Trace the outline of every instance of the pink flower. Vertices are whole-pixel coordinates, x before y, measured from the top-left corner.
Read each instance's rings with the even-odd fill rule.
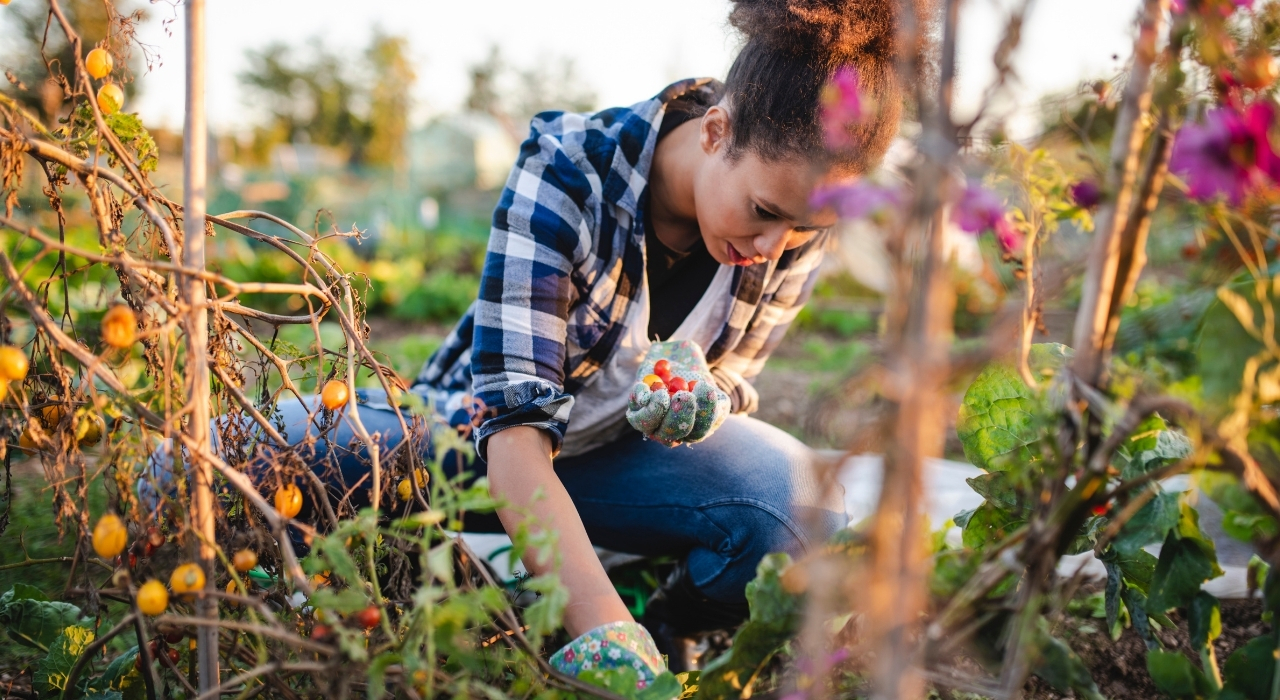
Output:
[[[1068,190],[1071,199],[1080,207],[1084,209],[1092,209],[1098,205],[1102,199],[1102,195],[1101,190],[1097,183],[1091,180],[1082,180],[1070,186]]]
[[[951,216],[953,222],[964,231],[977,234],[990,230],[994,233],[999,244],[1005,252],[1011,253],[1021,248],[1023,236],[1013,226],[1006,216],[1003,202],[997,194],[976,183],[969,183],[952,207]]]
[[[811,197],[811,205],[817,209],[832,207],[841,219],[859,219],[870,215],[874,216],[901,203],[901,194],[898,190],[862,180],[850,183],[817,188]]]
[[[1196,5],[1195,9],[1203,10],[1216,6],[1222,16],[1226,17],[1233,13],[1236,8],[1243,7],[1253,9],[1254,0],[1203,0],[1199,3],[1193,3]],[[1171,12],[1178,14],[1187,12],[1187,0],[1171,0],[1170,5]]]
[[[845,66],[836,71],[823,89],[821,95],[821,118],[825,139],[829,148],[840,149],[855,145],[847,132],[848,127],[861,121],[863,117],[863,107],[859,89],[860,79],[855,67]]]
[[[1264,183],[1266,177],[1274,181],[1280,179],[1280,157],[1275,152],[1268,134],[1275,120],[1275,108],[1269,101],[1259,101],[1251,105],[1244,114],[1229,106],[1208,111],[1202,124],[1187,123],[1177,134],[1169,164],[1170,170],[1186,179],[1190,198],[1205,202],[1222,194],[1233,205],[1239,204],[1250,190]]]

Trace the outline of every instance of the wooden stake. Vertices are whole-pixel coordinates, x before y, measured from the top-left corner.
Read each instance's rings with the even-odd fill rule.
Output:
[[[194,525],[198,540],[198,559],[206,574],[206,590],[212,590],[215,579],[215,505],[212,488],[213,466],[199,455],[210,449],[210,375],[208,363],[208,325],[205,282],[198,277],[188,276],[185,281],[185,298],[189,306],[187,313],[187,375],[190,416],[186,431],[195,450],[187,452],[192,455]],[[186,0],[186,103],[184,137],[184,218],[183,263],[185,267],[203,271],[206,265],[204,236],[207,201],[207,124],[205,106],[205,0]],[[200,626],[197,637],[199,688],[202,693],[219,686],[218,627]],[[216,620],[218,613],[216,599],[204,595],[197,603],[197,616]]]

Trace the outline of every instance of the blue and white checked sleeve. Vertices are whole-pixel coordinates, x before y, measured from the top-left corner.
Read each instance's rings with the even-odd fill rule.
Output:
[[[729,395],[734,413],[752,413],[758,409],[759,397],[751,382],[761,371],[770,355],[777,347],[791,324],[810,297],[817,281],[829,234],[824,233],[794,250],[786,252],[775,273],[779,275],[767,285],[766,295],[750,322],[748,329],[736,347],[717,361],[711,372],[718,386]]]
[[[559,139],[540,131],[540,119],[535,119],[531,137],[522,145],[519,157],[496,207],[474,315],[475,322],[471,360],[473,393],[486,411],[475,433],[478,454],[485,460],[487,437],[512,426],[533,426],[549,432],[555,455],[560,449],[574,399],[564,389],[567,321],[569,308],[577,292],[570,279],[574,264],[591,247],[593,213],[599,202],[598,177],[586,163],[575,163],[567,156]],[[559,115],[562,120],[576,115]]]

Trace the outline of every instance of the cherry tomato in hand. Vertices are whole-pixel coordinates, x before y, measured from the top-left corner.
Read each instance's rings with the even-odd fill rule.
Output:
[[[664,359],[660,359],[655,363],[653,373],[665,381],[670,377],[670,364],[668,360]]]
[[[670,378],[667,383],[671,393],[689,390],[686,381],[680,377],[676,376]]]

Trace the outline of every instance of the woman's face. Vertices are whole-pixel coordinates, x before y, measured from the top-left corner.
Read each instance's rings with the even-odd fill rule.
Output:
[[[726,154],[730,142],[728,112],[716,105],[705,115],[701,125],[700,144],[706,156],[695,177],[694,188],[698,224],[708,251],[719,263],[745,266],[779,259],[784,251],[798,247],[836,223],[836,215],[829,209],[814,211],[809,204],[811,192],[828,175],[804,160],[765,161],[749,149],[731,160]]]

